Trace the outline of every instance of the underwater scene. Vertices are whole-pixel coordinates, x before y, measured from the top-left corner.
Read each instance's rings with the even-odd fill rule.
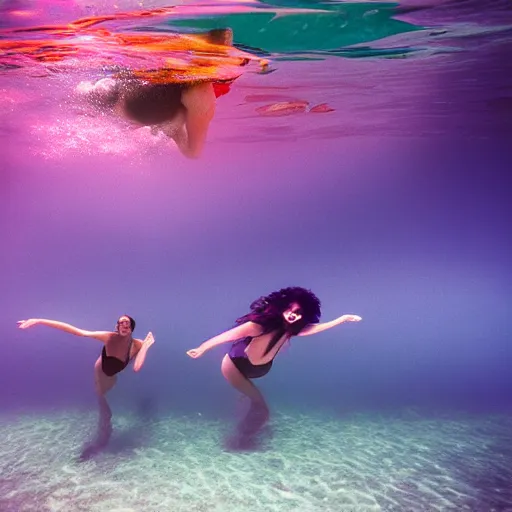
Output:
[[[323,0],[1,0],[0,5],[0,234],[1,334],[3,342],[0,379],[0,512],[353,512],[512,511],[512,213],[512,4],[507,0],[405,0],[401,2]]]

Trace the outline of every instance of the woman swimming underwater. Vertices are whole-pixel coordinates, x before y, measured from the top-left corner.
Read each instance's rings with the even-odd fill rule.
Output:
[[[347,314],[329,322],[318,323],[321,312],[319,299],[310,291],[300,287],[288,287],[259,298],[250,305],[251,312],[238,319],[237,326],[206,341],[198,347],[187,352],[190,357],[195,358],[201,357],[207,351],[223,343],[233,342],[230,350],[223,359],[221,367],[222,374],[233,387],[251,399],[251,405],[259,410],[259,415],[263,422],[268,419],[268,407],[262,394],[251,380],[265,375],[270,371],[274,359],[284,344],[294,336],[303,336],[315,334],[346,322],[357,322],[361,320],[360,316]]]
[[[127,367],[130,361],[134,360],[134,371],[138,372],[143,366],[148,350],[154,342],[153,334],[149,331],[144,341],[131,337],[136,325],[135,320],[127,315],[123,315],[117,321],[115,331],[87,331],[62,322],[45,319],[32,319],[19,321],[18,325],[21,330],[37,325],[43,325],[57,329],[73,335],[93,338],[103,343],[102,353],[97,360],[94,367],[95,388],[98,398],[100,411],[97,440],[84,451],[81,458],[86,458],[98,449],[106,445],[112,432],[111,420],[112,414],[105,395],[113,388],[117,380],[117,375]]]

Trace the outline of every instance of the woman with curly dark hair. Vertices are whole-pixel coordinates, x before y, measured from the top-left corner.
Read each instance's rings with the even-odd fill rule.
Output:
[[[233,342],[231,349],[223,359],[221,369],[225,378],[232,386],[251,399],[252,405],[258,406],[260,411],[268,418],[268,409],[264,397],[251,380],[265,375],[269,372],[275,358],[282,346],[294,336],[303,336],[315,334],[345,322],[361,321],[361,317],[349,314],[343,315],[329,322],[319,323],[321,312],[319,299],[310,291],[300,287],[288,287],[259,298],[250,305],[251,311],[236,321],[237,326],[206,341],[198,347],[187,352],[190,357],[195,358],[201,357],[205,352],[223,343]]]

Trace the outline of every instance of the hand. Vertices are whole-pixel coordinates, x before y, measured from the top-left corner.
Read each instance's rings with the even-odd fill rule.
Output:
[[[200,357],[204,354],[204,350],[203,350],[199,348],[194,348],[196,349],[192,349],[186,352],[190,357],[195,359]]]
[[[342,320],[343,318],[343,322],[358,322],[362,320],[361,316],[348,314],[349,315],[343,315]]]
[[[25,329],[33,326],[38,324],[39,323],[39,319],[27,319],[29,320],[25,320],[19,321],[17,323],[19,328],[21,329]]]
[[[150,346],[155,342],[154,336],[153,336],[152,332],[149,332],[145,338],[144,343],[146,345],[149,347]]]

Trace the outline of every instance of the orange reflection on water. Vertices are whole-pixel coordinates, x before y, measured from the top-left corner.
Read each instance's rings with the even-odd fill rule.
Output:
[[[267,61],[247,52],[243,52],[229,45],[215,44],[209,41],[206,35],[188,35],[160,32],[130,33],[116,32],[95,26],[100,23],[171,15],[176,9],[172,7],[144,11],[120,13],[82,18],[68,24],[56,25],[46,25],[0,30],[0,66],[13,67],[27,67],[29,63],[52,64],[59,63],[83,70],[93,67],[109,66],[118,72],[128,72],[133,76],[154,83],[174,83],[207,80],[232,80],[242,73],[241,67],[254,61],[264,70],[269,65]]]

